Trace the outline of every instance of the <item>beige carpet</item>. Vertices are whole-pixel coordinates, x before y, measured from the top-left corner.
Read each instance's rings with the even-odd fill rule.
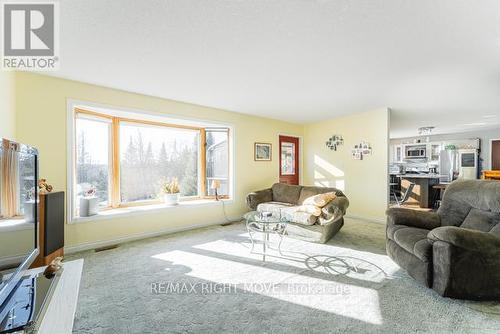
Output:
[[[344,228],[326,245],[314,244],[286,238],[282,244],[283,256],[272,249],[264,264],[260,254],[249,254],[250,244],[244,224],[213,227],[125,244],[116,249],[96,253],[88,252],[72,255],[70,259],[82,257],[86,260],[74,329],[75,333],[345,333],[498,333],[500,328],[500,303],[468,302],[444,298],[416,283],[385,255],[384,225],[347,219]],[[262,249],[259,243],[254,250],[258,252]]]

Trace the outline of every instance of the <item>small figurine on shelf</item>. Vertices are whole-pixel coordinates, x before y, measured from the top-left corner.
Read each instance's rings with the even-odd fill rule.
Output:
[[[38,182],[39,192],[40,194],[44,194],[52,192],[53,188],[52,185],[48,184],[46,179],[40,179]]]
[[[97,191],[95,187],[93,186],[92,186],[86,191],[85,192],[85,197],[88,198],[92,198],[96,196],[96,191]]]

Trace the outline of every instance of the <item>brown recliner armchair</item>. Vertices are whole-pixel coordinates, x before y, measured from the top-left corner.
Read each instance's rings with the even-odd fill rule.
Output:
[[[386,249],[389,256],[412,277],[424,285],[433,289],[443,296],[455,298],[481,300],[500,300],[500,181],[469,180],[467,181],[456,181],[449,185],[445,192],[442,204],[437,213],[417,211],[399,208],[392,208],[387,211]]]

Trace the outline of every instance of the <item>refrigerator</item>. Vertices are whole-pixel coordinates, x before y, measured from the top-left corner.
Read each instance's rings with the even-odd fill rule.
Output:
[[[459,172],[458,171],[457,166],[458,159],[458,154],[457,150],[441,150],[439,157],[439,174],[444,175],[440,179],[440,183],[444,183],[453,181],[455,173]]]
[[[477,149],[459,149],[458,152],[458,171],[460,179],[478,179],[478,172],[479,154]]]
[[[441,150],[439,158],[439,173],[444,176],[440,178],[440,182],[452,182],[455,178],[466,179],[477,179],[478,175],[479,151],[476,149],[461,149],[457,150]]]

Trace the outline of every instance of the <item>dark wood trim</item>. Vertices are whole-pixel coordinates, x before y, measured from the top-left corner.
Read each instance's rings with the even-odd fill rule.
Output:
[[[300,153],[299,155],[300,149],[300,138],[291,136],[279,135],[279,182],[294,185],[298,185],[300,180]],[[295,150],[294,155],[295,169],[295,173],[290,175],[282,175],[282,142],[293,143]]]
[[[491,141],[490,153],[491,163],[491,170],[500,170],[500,139],[494,139],[492,140]]]

